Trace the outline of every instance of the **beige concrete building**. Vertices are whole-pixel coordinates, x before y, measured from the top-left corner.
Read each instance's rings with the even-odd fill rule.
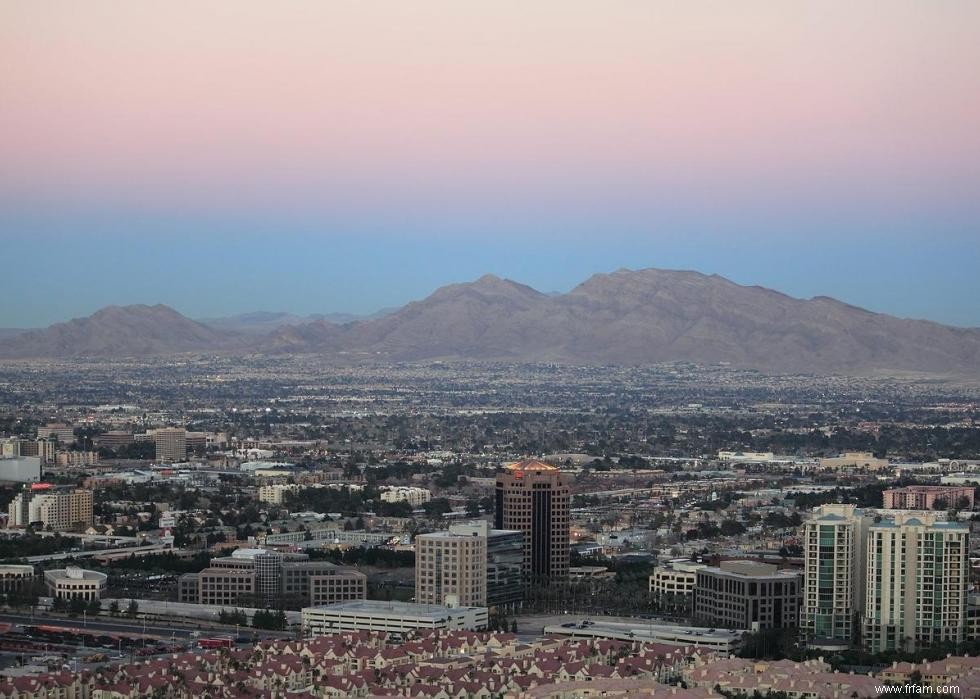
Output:
[[[58,466],[63,467],[78,467],[98,464],[99,460],[98,453],[94,451],[58,451],[55,460]]]
[[[100,599],[106,587],[107,575],[102,573],[69,566],[64,569],[54,569],[45,571],[44,578],[50,596],[63,599],[80,599],[88,601]]]
[[[155,446],[155,456],[157,461],[166,462],[181,462],[187,460],[187,434],[185,428],[162,428],[156,430],[153,435]]]
[[[39,523],[45,528],[53,531],[84,530],[94,524],[92,491],[87,489],[48,488],[50,489],[24,490],[12,500],[8,508],[8,527],[25,527],[31,524]]]
[[[431,493],[428,489],[416,487],[394,486],[382,486],[380,490],[380,499],[384,502],[394,503],[397,502],[406,502],[414,507],[418,507],[431,500]]]
[[[37,438],[45,440],[50,439],[54,439],[61,444],[66,446],[75,443],[74,426],[62,423],[50,423],[37,429]]]
[[[213,559],[210,566],[199,573],[181,575],[178,582],[178,598],[180,602],[220,605],[260,606],[281,603],[298,606],[367,598],[367,576],[359,571],[323,561],[310,561],[305,554],[284,554],[263,549],[238,549],[229,556]]]
[[[649,591],[653,594],[659,596],[677,595],[684,596],[693,596],[698,571],[706,567],[704,564],[695,563],[687,559],[669,561],[654,568],[654,572],[649,577]]]
[[[0,593],[7,593],[14,592],[20,589],[34,581],[36,573],[33,565],[4,564],[0,564]]]
[[[446,607],[437,605],[362,600],[315,607],[310,607],[302,609],[302,626],[304,634],[319,635],[336,633],[342,631],[374,631],[400,635],[420,630],[438,629],[451,630],[463,629],[470,630],[481,630],[487,627],[488,609],[484,607]]]
[[[489,533],[489,525],[486,521],[469,524],[454,525],[447,531],[418,535],[415,540],[416,554],[416,601],[421,604],[485,607],[487,598],[487,545]]]
[[[525,583],[550,579],[565,579],[568,574],[570,551],[569,541],[570,509],[570,491],[566,475],[554,466],[536,460],[528,460],[510,464],[497,477],[496,486],[495,529],[520,530],[524,533]]]
[[[259,501],[277,505],[282,504],[287,493],[296,492],[300,489],[300,486],[295,484],[272,484],[259,487],[258,492],[258,497]]]

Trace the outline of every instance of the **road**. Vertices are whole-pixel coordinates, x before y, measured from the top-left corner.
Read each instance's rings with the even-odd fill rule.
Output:
[[[41,614],[20,614],[0,613],[0,622],[25,625],[43,625],[82,629],[93,631],[103,631],[109,633],[120,633],[143,634],[166,638],[173,636],[184,639],[189,638],[191,633],[200,629],[176,625],[170,626],[149,625],[144,626],[141,622],[126,623],[114,620],[110,621],[97,620],[89,618],[84,620],[80,618],[72,619],[48,616]]]
[[[144,634],[165,639],[175,638],[186,640],[195,632],[204,637],[212,635],[226,635],[235,631],[231,627],[211,628],[177,624],[162,625],[158,624],[145,624],[141,621],[128,621],[81,618],[68,619],[58,616],[49,616],[42,613],[31,614],[0,613],[0,622],[25,625],[45,625],[114,633]],[[259,639],[294,638],[295,633],[260,630],[244,627],[239,630],[241,635],[255,636]]]
[[[163,544],[155,545],[92,549],[88,550],[72,551],[24,557],[28,563],[37,563],[46,561],[63,560],[73,558],[84,558],[110,554],[125,556],[129,554],[137,554],[160,553],[170,551],[178,552],[179,550]]]

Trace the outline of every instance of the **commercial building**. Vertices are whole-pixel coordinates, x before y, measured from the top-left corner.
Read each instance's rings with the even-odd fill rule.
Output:
[[[840,469],[846,468],[861,469],[865,469],[875,471],[888,468],[889,464],[888,460],[876,458],[871,452],[847,452],[836,457],[823,458],[819,459],[818,464],[819,468]]]
[[[274,504],[282,504],[286,494],[299,491],[300,486],[295,484],[273,484],[259,487],[258,492],[258,501]]]
[[[182,428],[162,428],[155,430],[153,436],[155,447],[155,456],[157,461],[166,462],[181,462],[187,460],[187,451],[186,430]]]
[[[93,451],[60,451],[56,453],[56,462],[59,467],[75,467],[95,465],[99,462],[98,452]]]
[[[107,432],[97,436],[94,439],[95,444],[101,448],[105,448],[115,450],[129,445],[135,443],[135,438],[133,433],[129,431],[117,430],[111,430]]]
[[[740,630],[685,626],[638,620],[632,622],[612,621],[593,618],[544,626],[543,633],[549,635],[577,639],[617,639],[630,642],[651,643],[712,649],[726,655],[737,651],[742,642],[744,632]]]
[[[35,484],[14,497],[8,507],[8,527],[24,527],[38,524],[53,531],[84,530],[94,524],[92,491],[87,489],[40,487],[47,484]]]
[[[649,577],[649,592],[657,597],[674,596],[689,597],[693,595],[698,571],[706,567],[704,564],[695,563],[687,559],[667,561],[665,564],[656,566],[653,573]]]
[[[487,543],[490,525],[486,522],[452,525],[449,530],[420,535],[415,538],[416,558],[416,599],[418,603],[450,606],[487,606]]]
[[[856,635],[855,622],[864,608],[866,584],[866,554],[868,530],[873,521],[869,514],[853,505],[831,504],[815,508],[804,525],[804,585],[801,627],[808,641],[824,641],[830,639],[848,642]]]
[[[495,495],[495,528],[522,531],[524,536],[524,570],[526,583],[567,578],[569,562],[570,489],[565,475],[556,467],[539,461],[526,460],[510,464],[497,476]]]
[[[495,607],[515,608],[524,600],[524,534],[520,531],[491,529],[487,539],[487,605]]]
[[[780,570],[774,565],[745,561],[722,561],[718,567],[707,567],[697,570],[693,604],[695,622],[709,626],[754,631],[798,626],[802,586],[800,574],[794,571]]]
[[[7,481],[21,483],[35,483],[41,481],[42,466],[40,458],[35,456],[19,456],[0,457],[0,481]]]
[[[914,485],[901,488],[890,489],[883,492],[883,506],[887,509],[928,510],[937,509],[974,509],[974,488],[966,486],[946,486]]]
[[[4,594],[17,591],[34,581],[36,573],[33,565],[0,564],[0,593]]]
[[[925,513],[920,516],[902,516],[876,523],[870,526],[867,547],[867,588],[862,637],[869,652],[893,650],[912,651],[923,646],[962,642],[966,639],[968,596],[970,573],[969,525],[938,520]]]
[[[20,441],[17,437],[10,437],[6,438],[0,439],[0,459],[4,459],[8,458],[21,456]]]
[[[271,534],[267,534],[264,538],[260,536],[259,540],[268,546],[293,545],[315,548],[331,546],[377,546],[389,543],[397,535],[381,532],[369,532],[362,530],[344,530],[333,526],[312,528],[308,531],[301,530]]]
[[[62,445],[69,445],[75,443],[74,426],[61,423],[50,423],[37,429],[37,435],[38,439],[43,440],[54,439]]]
[[[448,607],[436,605],[361,600],[323,606],[307,607],[302,610],[302,627],[305,634],[318,635],[335,633],[339,631],[376,631],[394,634],[402,634],[421,629],[470,630],[480,630],[486,628],[488,620],[488,611],[486,607]]]
[[[382,486],[380,489],[380,499],[384,502],[392,503],[399,502],[407,502],[413,507],[418,507],[431,500],[431,492],[427,489],[416,487],[390,486]]]
[[[43,465],[54,463],[59,444],[55,438],[39,438],[35,440],[21,440],[19,446],[20,455],[28,457],[38,457]]]
[[[69,566],[63,569],[54,569],[45,571],[44,578],[50,597],[65,599],[79,599],[88,601],[100,599],[106,587],[107,575],[102,573]]]
[[[721,461],[759,463],[773,462],[776,458],[773,452],[748,452],[718,451],[718,459]]]
[[[214,605],[230,605],[253,604],[262,606],[284,604],[299,606],[354,599],[365,599],[367,591],[367,576],[359,571],[337,566],[329,562],[313,562],[304,554],[284,554],[268,550],[243,548],[237,550],[230,556],[212,559],[210,566],[200,572],[182,575],[178,582],[178,598],[180,602]]]

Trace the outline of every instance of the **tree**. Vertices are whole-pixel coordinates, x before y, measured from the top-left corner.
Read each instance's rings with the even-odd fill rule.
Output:
[[[69,615],[74,616],[80,615],[88,609],[85,601],[79,597],[74,597],[69,600],[68,611]]]
[[[476,518],[480,516],[481,512],[480,507],[480,503],[476,499],[470,498],[466,502],[466,513],[468,517]]]
[[[127,608],[126,614],[131,618],[135,618],[139,611],[139,607],[138,603],[135,599],[131,599]]]
[[[112,600],[109,606],[109,614],[114,617],[118,616],[120,612],[119,604],[117,600]]]
[[[93,599],[88,602],[86,610],[89,615],[99,615],[101,612],[101,604],[99,600]]]
[[[723,536],[734,536],[745,532],[745,527],[738,521],[731,519],[726,519],[722,521],[720,529]]]
[[[512,621],[511,628],[511,632],[515,634],[518,632],[518,628],[516,619]]]

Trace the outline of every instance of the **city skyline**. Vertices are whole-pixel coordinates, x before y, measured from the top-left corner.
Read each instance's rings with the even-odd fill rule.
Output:
[[[408,5],[384,2],[355,7],[300,2],[285,8],[259,2],[200,4],[192,16],[179,9],[92,2],[80,13],[67,4],[9,3],[0,12],[0,161],[0,236],[10,260],[43,257],[48,284],[38,285],[31,265],[11,265],[0,284],[6,298],[0,327],[35,327],[87,314],[108,304],[166,303],[195,318],[260,310],[366,313],[421,297],[438,286],[493,273],[548,291],[566,291],[582,277],[623,267],[691,268],[803,297],[827,295],[883,313],[980,327],[977,231],[980,147],[980,8],[970,3],[894,3],[885,14],[869,3],[754,4],[736,9],[705,4],[559,3],[431,3]]]

